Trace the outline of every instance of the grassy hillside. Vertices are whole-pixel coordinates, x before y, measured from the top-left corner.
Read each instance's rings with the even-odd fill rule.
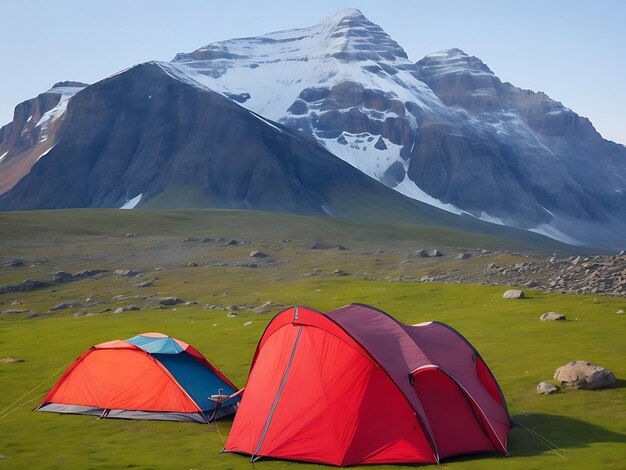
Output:
[[[92,417],[31,412],[62,370],[89,346],[104,341],[127,338],[141,332],[158,331],[178,337],[199,349],[238,385],[244,386],[251,358],[262,331],[281,306],[300,304],[326,311],[356,301],[379,307],[407,323],[434,320],[445,322],[462,332],[479,350],[499,381],[513,417],[557,444],[567,462],[548,450],[523,428],[510,431],[510,457],[483,455],[447,460],[442,467],[454,469],[512,469],[551,468],[562,465],[580,468],[622,468],[626,459],[626,409],[624,397],[626,370],[625,316],[614,313],[626,307],[625,299],[529,292],[526,300],[502,300],[503,287],[390,281],[400,275],[414,275],[450,267],[460,269],[463,262],[453,259],[458,247],[479,247],[492,250],[529,251],[536,247],[435,228],[377,226],[342,223],[333,220],[227,211],[133,212],[115,211],[57,211],[53,212],[0,214],[0,265],[17,258],[25,260],[23,266],[0,268],[0,285],[31,279],[50,279],[54,271],[75,272],[86,269],[128,269],[141,272],[143,277],[133,278],[112,275],[60,284],[34,291],[0,294],[0,310],[25,309],[38,312],[0,315],[0,358],[12,356],[25,362],[0,364],[0,454],[11,458],[0,462],[0,468],[183,468],[206,469],[250,468],[247,457],[219,454],[223,440],[209,426],[185,423],[97,420]],[[547,397],[535,394],[537,382],[549,380],[557,367],[578,358],[609,367],[620,380],[615,388],[598,392],[568,391]],[[236,317],[228,319],[226,310],[204,310],[203,305],[259,305],[271,300],[270,312],[263,314],[241,309]],[[159,310],[154,299],[167,295],[195,301],[199,304]],[[253,250],[261,250],[271,257],[254,268],[236,266]],[[314,465],[262,460],[255,465],[260,468],[322,468]],[[436,248],[447,254],[441,259],[411,257],[410,253],[419,248]],[[566,322],[540,322],[537,317],[548,310],[567,314]],[[341,243],[347,250],[311,250],[311,242]],[[117,314],[104,310],[134,303],[142,310]],[[49,313],[52,306],[69,301],[80,301],[82,306]],[[227,436],[232,420],[218,421],[222,438]],[[230,238],[250,241],[241,245],[225,245]],[[136,283],[152,279],[153,287],[137,288]],[[517,254],[503,253],[496,256],[514,260]],[[202,242],[203,238],[221,238],[226,240]],[[73,316],[85,312],[97,313],[92,316]],[[10,404],[27,394],[15,407]]]

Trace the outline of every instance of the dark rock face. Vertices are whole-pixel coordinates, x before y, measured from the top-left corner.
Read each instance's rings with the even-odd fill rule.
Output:
[[[268,121],[218,94],[176,79],[170,73],[168,64],[146,63],[92,85],[71,99],[62,128],[62,137],[46,157],[38,161],[27,175],[10,191],[0,197],[0,210],[17,210],[83,207],[120,207],[130,199],[142,194],[138,206],[150,208],[201,207],[236,208],[323,215],[331,213],[359,219],[373,209],[377,217],[392,217],[399,213],[431,218],[453,226],[465,225],[454,217],[425,205],[411,201],[382,185],[331,154],[309,137]]]

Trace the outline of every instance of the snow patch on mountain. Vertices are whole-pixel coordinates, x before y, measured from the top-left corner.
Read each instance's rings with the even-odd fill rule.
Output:
[[[122,209],[132,209],[136,207],[139,202],[140,202],[142,197],[142,193],[141,193],[129,200],[123,205],[119,208]]]
[[[52,146],[37,157],[36,161],[38,161],[43,157],[47,155],[54,147],[54,145]]]
[[[584,246],[585,244],[566,234],[558,230],[552,226],[548,224],[544,224],[527,230],[535,233],[546,236],[555,240],[571,245],[580,246]]]
[[[78,92],[85,87],[67,86],[58,86],[50,89],[45,93],[59,94],[61,95],[59,103],[53,108],[46,112],[35,125],[35,127],[40,127],[39,139],[38,142],[45,142],[48,138],[48,129],[51,123],[52,123],[62,116],[66,111],[69,100]]]

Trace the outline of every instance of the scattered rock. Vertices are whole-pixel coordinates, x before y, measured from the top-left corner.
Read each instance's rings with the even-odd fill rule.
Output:
[[[189,267],[198,267],[198,264],[194,262],[190,262],[186,265]]]
[[[244,241],[233,239],[232,239],[228,241],[224,244],[227,245],[233,246],[239,245],[247,243]]]
[[[254,321],[249,321],[245,323],[244,322],[243,326],[249,326],[254,324]]]
[[[234,318],[238,316],[239,315],[233,312],[229,312],[227,315],[228,318]]]
[[[195,301],[187,301],[182,305],[187,306],[191,306],[196,305],[199,303]]]
[[[94,312],[77,312],[72,315],[72,316],[76,318],[79,317],[86,317],[98,315]],[[115,313],[119,313],[121,312],[117,312]]]
[[[520,299],[525,298],[525,295],[523,291],[515,289],[510,289],[512,290],[507,290],[503,295],[503,299]]]
[[[609,370],[603,367],[584,361],[573,361],[555,370],[554,379],[568,387],[591,390],[610,387],[615,384],[616,380],[615,375]]]
[[[133,311],[140,310],[139,307],[132,305],[128,306],[126,306],[120,307],[114,310],[114,313],[117,314],[128,311]]]
[[[31,312],[30,310],[18,309],[7,309],[9,310],[0,311],[0,315],[4,315],[17,314]]]
[[[212,241],[214,241],[214,239],[209,237],[205,238],[204,237],[201,241],[201,243],[208,243]]]
[[[65,302],[56,305],[49,310],[52,311],[57,311],[72,308],[80,307],[83,304],[80,302]]]
[[[58,271],[54,273],[52,277],[55,282],[64,282],[68,280],[72,279],[73,275],[71,273],[63,271]]]
[[[25,361],[22,359],[11,357],[10,356],[8,357],[0,358],[0,363],[8,364],[9,363],[20,363]]]
[[[529,288],[533,288],[538,286],[538,284],[537,282],[533,280],[530,280],[523,284],[523,286]]]
[[[624,314],[624,310],[622,309],[621,309],[617,311],[616,314]]]
[[[415,256],[424,257],[428,257],[430,256],[426,249],[420,249],[415,252]]]
[[[471,255],[470,253],[460,253],[456,258],[460,260],[470,259]]]
[[[153,270],[156,271],[162,271],[167,270],[163,267],[157,267]]]
[[[128,234],[127,232],[125,236],[128,238],[133,238],[137,237],[136,233],[129,232]]]
[[[273,306],[272,302],[270,301],[266,301],[266,302],[259,306],[253,309],[253,311],[260,314],[264,314],[268,313],[272,310]]]
[[[14,292],[26,292],[31,291],[42,288],[49,287],[54,284],[50,282],[42,281],[27,279],[20,284],[10,285],[6,285],[0,286],[0,294]]]
[[[536,390],[537,388],[537,393],[542,394],[553,394],[558,392],[559,388],[553,384],[548,381],[545,381],[538,384]]]
[[[439,257],[443,256],[443,253],[438,250],[439,249],[434,249],[428,253],[430,257]]]
[[[336,276],[347,276],[350,274],[340,269],[337,269],[333,271],[332,274]]]
[[[558,313],[554,312],[548,312],[541,315],[540,318],[541,321],[562,320],[566,320],[566,316],[563,314]]]
[[[9,457],[4,455],[0,455],[0,460],[6,460],[11,458]]]
[[[144,281],[138,284],[136,284],[136,287],[141,288],[146,288],[151,287],[153,286],[153,282],[149,280],[145,281]]]
[[[161,305],[166,306],[171,306],[179,304],[184,302],[179,298],[175,297],[168,297],[160,299],[159,299],[158,303]]]
[[[10,304],[11,306],[20,305],[22,302],[19,300],[13,300]]]
[[[249,257],[252,258],[266,258],[270,255],[268,255],[260,251],[251,251]]]
[[[10,260],[6,262],[1,266],[5,267],[10,268],[20,267],[24,266],[25,262],[21,259],[13,259],[15,260]]]
[[[347,249],[343,246],[339,244],[332,244],[320,242],[316,242],[310,245],[310,249],[325,250],[326,250],[334,249],[342,251]]]
[[[127,297],[121,294],[120,294],[111,298],[111,300],[115,302],[118,301],[126,299]]]
[[[186,237],[188,238],[183,239],[183,242],[195,242],[199,240],[196,238],[190,237]]]
[[[113,274],[118,276],[129,277],[135,277],[139,275],[141,273],[130,270],[126,270],[118,269],[119,270],[115,270]]]

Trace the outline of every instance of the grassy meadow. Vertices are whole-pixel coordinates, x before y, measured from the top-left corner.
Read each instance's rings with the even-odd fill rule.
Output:
[[[38,312],[0,315],[0,356],[22,359],[19,363],[0,363],[0,456],[0,468],[99,468],[234,469],[251,467],[244,455],[219,454],[233,418],[218,421],[219,434],[205,424],[99,419],[87,416],[32,412],[66,366],[93,344],[152,331],[166,333],[196,346],[238,386],[244,387],[254,349],[267,323],[283,306],[306,305],[325,312],[355,301],[372,305],[409,324],[435,319],[455,327],[478,349],[501,385],[512,417],[556,444],[562,457],[549,450],[525,429],[513,428],[508,436],[510,457],[488,454],[450,459],[441,464],[442,468],[461,469],[626,468],[626,315],[616,315],[617,309],[626,309],[626,298],[549,294],[527,290],[527,300],[503,300],[503,286],[463,285],[392,281],[402,275],[416,276],[464,266],[453,258],[460,250],[477,248],[539,254],[572,251],[568,247],[517,242],[437,228],[348,223],[329,219],[234,211],[186,211],[156,212],[74,210],[0,214],[0,266],[13,259],[24,259],[24,266],[0,268],[0,285],[19,283],[26,279],[50,280],[55,271],[75,272],[87,269],[126,269],[141,272],[139,279],[112,275],[59,284],[39,290],[0,294],[0,310],[23,309]],[[619,381],[613,389],[592,392],[568,390],[548,397],[534,393],[537,383],[551,379],[555,369],[573,359],[597,363],[612,370]],[[256,307],[271,300],[271,312],[262,314],[242,309],[231,319],[223,309],[203,309],[204,305]],[[254,465],[259,468],[322,468],[318,465],[262,460]],[[158,309],[155,298],[175,296],[198,304]],[[255,268],[235,266],[237,261],[251,262],[250,252],[257,249],[271,256]],[[411,253],[420,248],[439,248],[447,255],[439,259],[411,257]],[[567,322],[539,322],[539,315],[548,311],[566,313]],[[311,250],[312,242],[341,243],[347,250]],[[55,304],[82,301],[82,306],[49,313]],[[113,314],[115,307],[138,305],[142,310]],[[519,255],[504,252],[489,259],[515,261]],[[225,245],[228,239],[248,240],[247,244]],[[152,287],[137,288],[137,282],[153,280]],[[81,312],[97,313],[90,316],[73,316]],[[226,240],[202,242],[206,237]]]

